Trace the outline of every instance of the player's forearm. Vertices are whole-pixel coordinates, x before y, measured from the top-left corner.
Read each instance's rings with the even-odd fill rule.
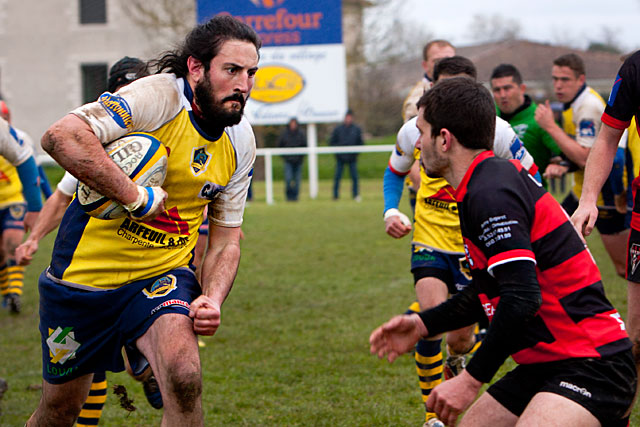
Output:
[[[589,152],[589,149],[580,145],[563,131],[555,122],[553,125],[546,129],[549,134],[557,144],[560,149],[565,155],[569,159],[579,167],[584,169]]]
[[[65,195],[57,189],[45,203],[35,224],[29,235],[29,240],[39,242],[44,237],[52,231],[59,225],[70,200],[70,197]]]
[[[42,138],[42,147],[66,170],[83,182],[103,195],[124,205],[134,202],[138,196],[137,186],[128,177],[107,155],[102,145],[90,128],[85,122],[76,116],[69,114],[57,122],[48,129]]]
[[[393,208],[397,209],[401,200],[404,182],[404,177],[398,175],[393,172],[389,166],[385,170],[383,180],[384,212]]]
[[[210,246],[203,260],[202,273],[202,288],[203,294],[211,298],[221,306],[231,289],[236,276],[240,258],[240,247],[239,242],[228,241],[224,243],[217,242],[213,244],[210,239]]]
[[[494,268],[494,274],[498,283],[500,299],[495,309],[489,330],[481,345],[467,367],[468,372],[477,380],[485,383],[489,382],[510,354],[514,344],[514,340],[526,329],[527,325],[535,316],[541,304],[542,300],[535,270],[535,265],[528,261],[516,261]]]
[[[595,204],[598,196],[603,186],[611,171],[612,165],[617,151],[618,143],[623,132],[607,125],[603,124],[599,133],[596,141],[586,162],[584,178],[581,200],[586,203]]]

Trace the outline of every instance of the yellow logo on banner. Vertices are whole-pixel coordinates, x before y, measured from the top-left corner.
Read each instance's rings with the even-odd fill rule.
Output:
[[[304,87],[304,79],[300,74],[293,70],[284,66],[265,66],[257,71],[255,78],[255,83],[251,93],[251,98],[257,101],[268,103],[279,103],[291,99],[301,92]]]

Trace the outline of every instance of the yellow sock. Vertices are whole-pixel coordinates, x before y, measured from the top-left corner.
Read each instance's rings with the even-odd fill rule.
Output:
[[[89,394],[83,406],[77,421],[77,427],[94,426],[98,425],[107,396],[107,382],[105,372],[95,373]]]

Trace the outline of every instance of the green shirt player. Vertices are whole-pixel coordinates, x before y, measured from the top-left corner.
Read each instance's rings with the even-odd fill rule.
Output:
[[[510,64],[499,64],[492,72],[490,79],[491,87],[496,105],[498,116],[509,122],[529,153],[533,156],[535,163],[543,174],[542,182],[546,189],[547,183],[544,177],[544,173],[554,157],[560,157],[561,151],[551,136],[539,126],[534,117],[537,104],[525,93],[526,87],[517,68]]]

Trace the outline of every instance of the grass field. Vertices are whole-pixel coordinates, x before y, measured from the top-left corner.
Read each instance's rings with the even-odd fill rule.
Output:
[[[412,357],[404,356],[391,365],[368,354],[368,338],[370,331],[393,315],[403,312],[413,299],[412,279],[408,271],[409,261],[408,239],[393,240],[384,233],[382,218],[381,179],[365,179],[362,183],[362,203],[355,203],[348,197],[349,181],[343,180],[343,199],[331,201],[330,181],[321,181],[319,199],[309,201],[307,185],[303,185],[301,202],[286,204],[281,183],[275,183],[276,205],[265,205],[263,183],[254,183],[254,199],[246,210],[240,270],[233,289],[223,308],[222,327],[214,337],[204,339],[207,346],[201,349],[204,382],[203,403],[207,426],[420,426],[424,416]],[[37,305],[37,276],[48,263],[53,239],[50,235],[42,244],[35,263],[27,270],[23,314],[12,316],[0,309],[0,376],[8,380],[10,388],[1,402],[0,426],[22,426],[40,398],[41,358]],[[124,384],[138,409],[130,414],[120,407],[110,389],[101,426],[136,426],[159,425],[161,413],[147,404],[140,386],[123,373],[108,373],[109,388],[115,384]],[[609,297],[624,315],[626,311],[626,283],[615,275],[597,236],[589,241],[594,255],[599,262]],[[640,418],[636,409],[631,425],[640,425]],[[509,360],[502,369],[513,366]]]

